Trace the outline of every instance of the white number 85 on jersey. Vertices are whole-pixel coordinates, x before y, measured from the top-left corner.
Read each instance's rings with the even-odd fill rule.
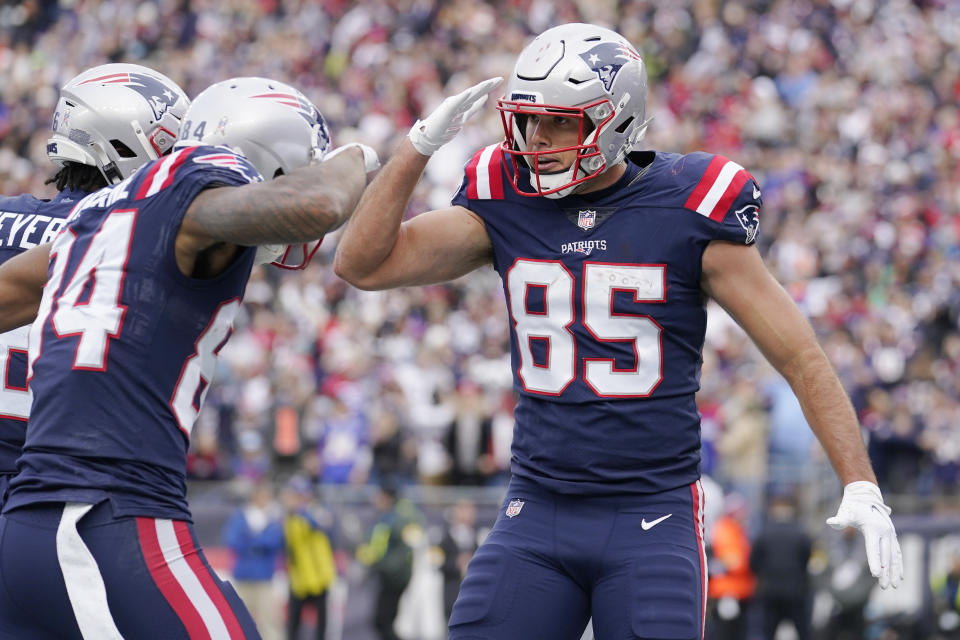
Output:
[[[603,263],[586,263],[583,268],[582,323],[597,341],[632,341],[636,357],[633,369],[616,369],[614,358],[586,358],[584,368],[584,381],[599,397],[644,397],[650,395],[662,379],[662,356],[661,327],[650,316],[613,313],[612,299],[615,291],[632,292],[635,302],[665,302],[665,265],[634,265]],[[520,259],[507,272],[510,313],[514,320],[521,363],[518,374],[526,390],[549,395],[559,395],[576,379],[576,339],[568,327],[575,321],[574,277],[560,261],[539,261]],[[531,312],[526,303],[528,290],[534,286],[544,289],[544,312]],[[536,364],[530,342],[537,339],[547,342],[546,364]]]

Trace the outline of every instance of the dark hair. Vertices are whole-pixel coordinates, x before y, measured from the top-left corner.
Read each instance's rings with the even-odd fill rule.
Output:
[[[68,188],[91,193],[107,186],[107,182],[100,170],[94,166],[67,161],[61,169],[51,178],[47,180],[44,184],[54,184],[59,192]]]

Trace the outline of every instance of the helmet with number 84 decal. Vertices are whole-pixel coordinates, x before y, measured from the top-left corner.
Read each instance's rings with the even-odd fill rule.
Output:
[[[298,90],[284,83],[261,77],[237,77],[211,85],[196,97],[187,113],[177,145],[226,145],[247,158],[264,179],[270,179],[323,159],[330,146],[330,135],[324,118],[315,105]],[[322,241],[317,240],[293,245],[260,245],[255,262],[272,264],[287,269],[302,269],[306,267]]]

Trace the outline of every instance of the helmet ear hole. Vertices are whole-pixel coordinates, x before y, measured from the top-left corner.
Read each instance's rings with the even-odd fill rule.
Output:
[[[628,118],[615,129],[616,133],[622,134],[627,131],[630,125],[634,120],[634,116],[631,116]]]
[[[128,147],[128,146],[118,139],[114,139],[109,142],[117,153],[119,157],[124,158],[132,158],[136,157],[136,153]]]
[[[284,175],[284,170],[280,167],[278,167],[274,173],[272,177],[275,178],[279,176]]]

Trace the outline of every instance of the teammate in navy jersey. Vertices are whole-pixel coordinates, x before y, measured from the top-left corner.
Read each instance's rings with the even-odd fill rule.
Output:
[[[84,197],[73,209],[51,246],[39,246],[0,266],[0,330],[36,317],[30,328],[28,373],[34,397],[27,436],[0,520],[0,637],[116,639],[259,638],[252,620],[233,589],[214,574],[197,544],[186,499],[185,465],[190,433],[214,375],[218,354],[229,337],[253,264],[283,253],[309,258],[307,247],[264,254],[254,245],[312,242],[347,219],[366,184],[366,171],[378,165],[374,151],[355,144],[327,154],[329,135],[319,110],[295,88],[264,78],[236,78],[214,85],[200,94],[186,112],[176,147],[168,156],[150,163],[119,183]]]
[[[47,145],[48,156],[59,169],[47,183],[54,183],[60,193],[48,200],[28,195],[0,197],[0,263],[36,246],[50,243],[64,225],[64,220],[77,202],[87,194],[127,177],[139,166],[168,152],[173,145],[189,101],[180,87],[167,77],[151,69],[136,64],[112,63],[91,68],[66,82],[61,90],[52,124],[52,135]],[[22,327],[0,336],[0,506],[10,478],[16,471],[16,461],[23,445],[32,397],[26,383],[28,327]]]
[[[428,212],[400,224],[408,201],[430,155],[457,134],[464,121],[479,110],[500,79],[490,79],[444,101],[429,117],[416,123],[391,160],[366,191],[338,246],[335,265],[338,275],[363,290],[436,283],[491,264],[502,277],[508,306],[517,407],[512,453],[512,478],[497,524],[469,566],[449,622],[452,640],[578,639],[591,615],[596,637],[611,640],[703,637],[706,578],[703,535],[703,493],[699,484],[700,421],[695,401],[706,325],[705,297],[712,297],[734,317],[793,388],[846,489],[833,526],[857,526],[865,536],[871,567],[883,588],[902,579],[901,558],[895,532],[864,449],[853,409],[805,318],[765,267],[756,246],[761,192],[751,175],[733,160],[705,153],[632,152],[645,132],[646,72],[636,49],[618,34],[589,24],[567,24],[545,31],[521,53],[498,106],[507,138],[476,153],[450,208]]]

